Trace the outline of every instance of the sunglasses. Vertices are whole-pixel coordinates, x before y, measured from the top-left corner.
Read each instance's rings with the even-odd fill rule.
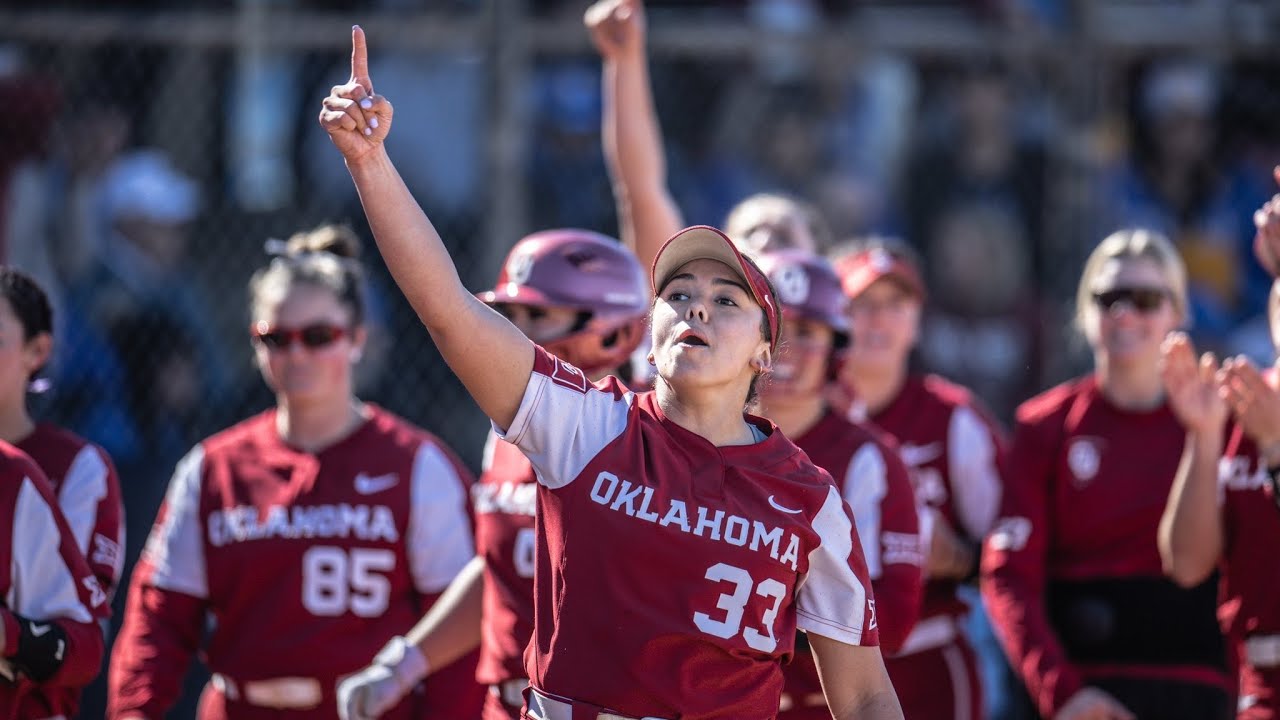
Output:
[[[273,328],[265,323],[259,323],[252,331],[252,337],[269,350],[287,350],[296,342],[309,349],[317,349],[329,346],[347,335],[347,329],[340,326],[321,323],[317,323],[298,328]]]
[[[1160,309],[1168,295],[1167,290],[1156,288],[1116,288],[1111,290],[1093,293],[1093,300],[1101,308],[1108,311],[1112,310],[1117,304],[1125,303],[1139,312],[1150,313]]]

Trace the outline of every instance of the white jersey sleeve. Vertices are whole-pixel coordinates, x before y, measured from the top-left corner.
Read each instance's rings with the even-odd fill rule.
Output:
[[[49,505],[30,479],[24,477],[17,495],[12,531],[11,585],[4,602],[10,611],[29,618],[64,618],[83,623],[93,622],[93,616],[81,599],[76,579],[63,557],[58,539],[62,534],[54,514],[57,510]]]
[[[797,628],[851,645],[861,645],[871,607],[868,587],[855,568],[854,561],[860,555],[852,520],[846,511],[840,494],[833,484],[823,505],[813,520],[813,528],[821,542],[810,554],[808,572],[798,580],[796,597]]]
[[[999,473],[996,441],[990,426],[971,408],[961,405],[952,412],[948,429],[948,452],[951,492],[958,517],[968,537],[976,539],[984,537],[994,526],[1000,508],[1001,494],[1001,482]]]
[[[612,377],[593,386],[579,369],[554,357],[536,345],[534,364],[520,407],[509,429],[493,427],[498,436],[520,448],[534,467],[539,483],[551,489],[564,487],[574,480],[594,457],[625,430],[634,394],[626,390]]]
[[[882,572],[882,563],[880,551],[880,535],[882,528],[881,506],[888,490],[886,462],[879,449],[874,443],[866,442],[856,451],[849,464],[843,482],[844,498],[853,512],[857,531],[871,579],[879,578]]]
[[[468,499],[463,480],[450,458],[433,442],[423,442],[415,456],[411,488],[411,502],[407,551],[415,586],[419,592],[430,594],[441,592],[474,555],[473,539],[466,511]]]
[[[204,451],[202,446],[197,446],[177,464],[164,501],[163,518],[152,530],[144,550],[144,557],[153,567],[151,582],[155,587],[179,592],[201,599],[209,597],[203,540],[203,524],[200,514],[200,491],[202,483]]]
[[[86,445],[79,450],[66,473],[59,490],[59,503],[65,518],[83,554],[89,559],[95,552],[91,545],[98,518],[99,505],[109,494],[108,482],[109,469],[98,450],[93,445]],[[115,578],[119,579],[123,566],[123,553],[117,550],[123,546],[123,524],[121,524],[120,537],[106,539],[115,544],[117,551],[113,553],[99,553],[99,556],[110,555],[112,562]]]

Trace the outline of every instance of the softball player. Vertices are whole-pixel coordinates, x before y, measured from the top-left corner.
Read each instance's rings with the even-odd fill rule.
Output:
[[[290,240],[291,250],[255,275],[251,283],[251,339],[259,369],[277,397],[275,407],[204,440],[179,463],[144,554],[133,574],[124,623],[113,650],[109,681],[109,718],[160,718],[177,698],[187,664],[198,650],[213,674],[200,702],[200,719],[335,718],[338,679],[359,669],[387,638],[413,625],[473,555],[472,531],[467,514],[468,473],[438,438],[352,395],[353,370],[365,343],[363,278],[345,236],[322,230]],[[470,718],[479,713],[483,691],[474,681],[474,662],[460,663],[426,684],[425,691],[390,709],[386,717]],[[207,643],[201,643],[209,616],[216,620]]]
[[[705,227],[689,228],[670,239],[653,264],[652,356],[658,376],[654,392],[635,394],[614,378],[591,384],[580,369],[555,358],[465,290],[439,237],[398,176],[383,146],[394,117],[390,102],[372,91],[363,31],[353,28],[352,79],[325,99],[320,120],[347,163],[387,265],[452,367],[499,432],[528,456],[538,476],[534,631],[525,662],[530,681],[524,713],[537,720],[590,717],[770,718],[776,714],[782,687],[781,661],[792,654],[796,629],[806,630],[822,673],[829,705],[838,719],[902,717],[878,654],[866,568],[847,508],[832,481],[767,421],[742,413],[760,376],[770,369],[782,318],[768,280],[721,232]]]

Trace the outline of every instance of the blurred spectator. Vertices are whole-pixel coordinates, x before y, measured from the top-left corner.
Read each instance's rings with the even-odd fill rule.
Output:
[[[1196,59],[1158,61],[1143,74],[1135,98],[1132,155],[1109,171],[1102,186],[1103,220],[1106,227],[1141,226],[1156,230],[1172,238],[1187,264],[1189,273],[1191,328],[1199,345],[1221,349],[1225,339],[1250,310],[1262,307],[1266,297],[1247,297],[1246,279],[1252,260],[1249,249],[1253,233],[1250,217],[1257,200],[1244,169],[1222,154],[1217,111],[1220,99],[1220,78],[1215,68]]]
[[[104,175],[102,193],[109,231],[105,249],[68,289],[66,357],[117,357],[120,369],[109,388],[125,388],[140,377],[140,369],[172,339],[166,335],[140,336],[129,334],[140,318],[157,312],[188,332],[197,348],[201,399],[226,397],[226,362],[220,345],[209,329],[211,322],[205,319],[216,305],[201,290],[202,281],[197,271],[188,266],[186,224],[196,215],[200,191],[194,182],[174,169],[165,155],[153,150],[139,150],[120,157]],[[139,415],[126,396],[119,399],[139,434],[136,447],[124,448],[115,455],[123,467],[133,458],[151,454],[159,438],[148,436],[148,418]],[[88,379],[76,376],[92,363],[78,363],[82,367],[63,366],[66,375],[55,375],[55,385],[67,380],[77,388]],[[104,336],[110,344],[108,349],[100,346]]]
[[[597,230],[607,230],[615,227],[612,190],[605,169],[600,140],[601,105],[599,69],[587,63],[562,61],[539,67],[535,79],[535,135],[531,150],[531,189],[530,222],[533,227],[574,227]]]
[[[865,57],[843,46],[818,65],[819,93],[825,119],[825,151],[834,158],[834,168],[820,182],[813,197],[832,226],[837,238],[895,231],[889,211],[892,201],[891,190],[899,186],[903,165],[915,124],[913,115],[917,101],[918,83],[914,67],[903,58],[886,53]]]
[[[48,157],[32,159],[15,170],[6,200],[5,231],[9,261],[15,266],[27,270],[47,288],[57,321],[54,330],[57,345],[66,350],[57,354],[49,371],[53,392],[47,396],[50,414],[76,431],[103,445],[111,456],[123,460],[138,452],[141,444],[119,396],[124,370],[102,331],[88,324],[86,317],[69,309],[66,289],[103,261],[110,232],[106,177],[127,142],[131,121],[122,107],[89,93],[69,106],[56,128]]]
[[[955,207],[940,219],[927,247],[932,269],[929,285],[933,293],[920,344],[921,358],[927,369],[972,389],[1003,422],[1010,424],[1014,407],[1037,389],[1039,377],[1038,340],[1042,319],[1030,280],[1030,263],[1021,223],[1003,208],[981,204]]]
[[[938,234],[939,224],[955,206],[978,201],[1003,208],[1018,225],[1030,266],[1039,278],[1045,270],[1040,247],[1045,181],[1045,154],[1042,140],[1020,126],[1024,118],[1008,69],[993,60],[970,65],[956,86],[954,117],[919,148],[908,171],[903,194],[904,220],[910,241],[922,246]]]
[[[10,107],[21,106],[24,111],[7,120],[5,132],[0,135],[0,256],[9,264],[25,268],[41,280],[52,279],[47,268],[50,262],[47,246],[22,236],[23,227],[14,225],[13,210],[21,207],[21,198],[16,198],[14,189],[24,164],[39,162],[48,150],[50,130],[61,99],[57,84],[53,79],[27,68],[17,47],[0,45],[0,101]]]
[[[130,133],[130,120],[123,107],[92,97],[86,97],[69,108],[58,125],[54,144],[48,158],[35,158],[15,170],[8,191],[5,232],[8,257],[13,266],[27,269],[49,290],[56,308],[60,304],[59,289],[76,280],[100,258],[106,246],[109,229],[105,193],[105,175],[123,149]]]

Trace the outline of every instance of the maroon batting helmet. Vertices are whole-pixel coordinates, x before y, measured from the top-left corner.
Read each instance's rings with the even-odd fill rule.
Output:
[[[779,301],[785,315],[815,320],[831,327],[835,332],[835,343],[837,348],[845,346],[848,342],[847,299],[842,290],[840,279],[831,265],[825,258],[808,251],[797,249],[783,249],[760,254],[755,259],[775,287]]]
[[[586,230],[558,229],[534,233],[518,241],[506,258],[494,289],[477,294],[480,300],[491,305],[508,303],[539,307],[561,307],[579,311],[585,317],[569,334],[545,344],[545,350],[589,372],[612,369],[623,363],[643,339],[649,304],[648,282],[644,271],[634,254],[612,238]]]

